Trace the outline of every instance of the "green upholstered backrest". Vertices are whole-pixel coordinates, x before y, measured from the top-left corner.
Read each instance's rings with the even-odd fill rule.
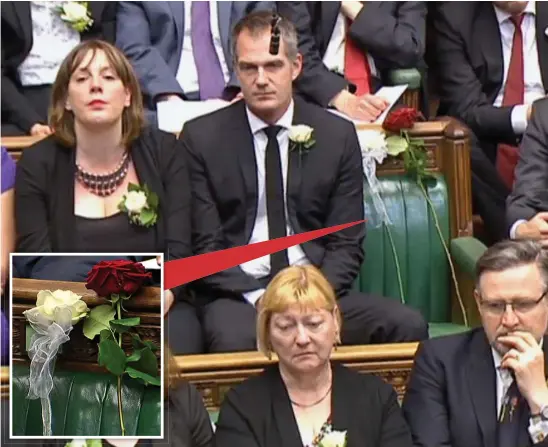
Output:
[[[392,223],[390,230],[399,264],[406,303],[420,311],[429,322],[450,322],[450,284],[449,266],[432,217],[423,194],[417,184],[404,174],[379,177],[382,196]],[[370,219],[367,224],[367,232],[364,244],[365,258],[357,283],[358,290],[382,295],[394,299],[400,300],[400,295],[395,258],[386,227],[373,224]],[[435,208],[445,240],[449,240],[450,229],[448,188],[442,175],[438,175],[427,186],[430,199]],[[365,191],[366,219],[374,212],[373,202],[368,186]]]
[[[64,371],[57,367],[54,376],[54,387],[51,394],[52,414],[52,431],[54,436],[117,436],[121,435],[117,403],[117,391],[116,378],[110,374],[86,372]],[[161,387],[150,386],[146,387],[132,380],[125,380],[122,391],[124,419],[127,436],[159,436],[161,432]],[[29,387],[29,368],[25,365],[13,365],[13,372],[11,400],[13,407],[13,434],[17,436],[42,436],[41,400],[32,400],[26,399]]]

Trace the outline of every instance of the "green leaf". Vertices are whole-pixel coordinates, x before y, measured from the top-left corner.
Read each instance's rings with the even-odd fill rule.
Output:
[[[130,366],[127,366],[125,372],[131,377],[135,379],[140,379],[146,383],[157,386],[161,386],[161,380],[159,376],[152,376],[145,373],[141,371],[137,370]]]
[[[111,339],[113,339],[113,335],[111,331],[106,329],[100,332],[100,341]]]
[[[156,193],[152,192],[150,192],[147,199],[147,202],[150,209],[155,210],[158,208],[159,200],[158,196]]]
[[[402,137],[393,135],[386,138],[387,148],[387,153],[392,156],[396,156],[404,152],[408,149],[409,145],[406,139]]]
[[[150,348],[153,352],[157,351],[159,348],[153,342],[149,341],[143,341],[138,334],[133,334],[131,335],[132,339],[132,344],[134,348],[135,349],[146,348],[146,347]]]
[[[124,197],[118,205],[118,209],[124,213],[127,213],[128,211],[125,205],[125,195]]]
[[[140,191],[140,189],[139,185],[133,183],[129,183],[128,186],[128,192],[136,191]]]
[[[115,312],[111,305],[106,304],[95,307],[91,310],[83,325],[83,333],[87,338],[92,339],[102,331],[102,330],[110,328],[109,323],[114,318]]]
[[[145,347],[140,350],[140,358],[137,360],[131,362],[131,366],[137,370],[145,373],[151,376],[155,376],[158,375],[158,361],[156,357],[152,351],[149,347]]]
[[[124,333],[128,331],[132,327],[136,326],[140,324],[140,318],[138,317],[134,317],[132,318],[127,318],[116,320],[111,321],[110,324],[113,330],[114,330],[119,333]]]
[[[135,350],[131,355],[127,357],[126,362],[128,363],[140,361],[143,351],[148,348],[143,348],[141,349]]]
[[[108,339],[106,340],[102,340],[99,344],[99,349],[98,362],[100,366],[105,366],[113,375],[119,376],[124,373],[126,364],[126,356],[124,352],[113,339]]]
[[[140,216],[140,221],[143,226],[148,226],[154,219],[155,214],[154,211],[147,208],[146,208],[141,211]]]

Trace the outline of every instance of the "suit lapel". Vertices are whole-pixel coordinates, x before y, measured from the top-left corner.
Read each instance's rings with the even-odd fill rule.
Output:
[[[16,26],[15,29],[20,29],[22,33],[22,37],[28,47],[28,51],[30,51],[32,44],[32,23],[30,3],[31,2],[25,1],[21,2],[6,2],[2,4],[2,8],[13,8],[13,12],[16,19],[19,23],[19,27]]]
[[[333,370],[333,388],[331,398],[331,414],[332,430],[337,431],[347,431],[347,447],[352,447],[356,445],[364,445],[357,442],[359,441],[356,437],[357,433],[353,432],[349,423],[353,420],[349,403],[353,401],[352,394],[355,390],[351,389],[344,381],[343,371],[339,364],[333,362],[332,366]]]
[[[175,65],[171,67],[173,70],[177,71],[177,64],[179,63],[182,51],[183,46],[184,30],[184,20],[185,14],[183,1],[167,1],[168,4],[171,10],[175,24],[176,31],[176,35],[177,49],[178,53],[177,58],[170,58],[170,61],[174,61]]]
[[[499,91],[502,86],[503,78],[503,55],[500,30],[499,26],[493,6],[491,2],[478,2],[477,16],[472,42],[480,46],[482,55],[486,65],[485,80],[484,84],[488,84],[494,87],[487,90],[493,95],[490,99],[494,100]]]
[[[233,125],[228,135],[226,135],[226,141],[230,142],[231,147],[235,149],[233,153],[237,154],[237,159],[244,183],[244,189],[246,197],[245,205],[247,211],[245,219],[245,240],[250,240],[252,229],[258,205],[258,189],[257,166],[254,143],[254,139],[250,129],[245,108],[245,103],[242,99],[234,107],[234,116]]]
[[[542,80],[545,92],[548,92],[548,2],[536,2],[536,36],[538,56]]]
[[[483,442],[483,447],[491,447],[496,445],[497,441],[496,386],[496,374],[491,349],[486,337],[484,331],[478,331],[475,335],[471,345],[472,355],[469,356],[468,365],[466,372],[469,389],[474,411],[482,434]]]
[[[75,193],[74,189],[75,181],[76,165],[75,160],[76,152],[74,148],[68,148],[60,146],[55,162],[55,170],[56,174],[53,178],[57,179],[57,187],[52,189],[52,194],[56,194],[53,200],[54,204],[56,223],[54,224],[56,241],[52,241],[52,248],[56,248],[60,252],[64,251],[69,252],[73,250],[74,244],[75,213],[74,215]],[[53,139],[52,144],[57,144]]]
[[[288,393],[286,388],[282,380],[277,366],[273,366],[270,372],[273,381],[272,392],[272,406],[274,422],[277,428],[277,432],[279,435],[279,442],[277,445],[285,447],[302,447],[303,445]]]
[[[322,33],[321,34],[322,38],[321,51],[321,56],[323,57],[326,51],[334,29],[340,9],[340,1],[325,1],[323,2],[319,2],[318,5],[321,9],[320,20]]]
[[[302,174],[307,155],[307,153],[305,152],[300,153],[298,149],[291,150],[291,141],[289,141],[288,148],[288,164],[287,185],[286,198],[289,218],[295,215],[295,211],[301,183]],[[303,101],[296,97],[295,96],[294,101],[293,125],[303,124],[307,124],[306,119],[306,114],[302,108],[306,106]]]
[[[100,37],[103,12],[105,7],[105,2],[99,1],[92,1],[88,2],[90,13],[93,20],[93,25],[88,29],[81,33],[82,40],[87,40],[96,38]]]

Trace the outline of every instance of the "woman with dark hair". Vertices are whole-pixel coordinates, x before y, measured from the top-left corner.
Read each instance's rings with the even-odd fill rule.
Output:
[[[182,148],[174,135],[145,126],[142,98],[139,83],[129,62],[117,48],[103,41],[91,40],[77,45],[62,62],[53,85],[49,121],[53,134],[24,151],[17,168],[15,196],[18,252],[139,253],[164,253],[164,260],[178,259],[191,255],[190,202],[189,176]],[[194,309],[180,298],[173,309],[180,323],[181,318],[189,320],[172,327],[186,332],[175,337],[174,351],[178,353],[202,352],[201,333]],[[165,292],[178,297],[181,289]]]

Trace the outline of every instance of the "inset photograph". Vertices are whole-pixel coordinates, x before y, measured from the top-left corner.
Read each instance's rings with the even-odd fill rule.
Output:
[[[163,438],[163,371],[162,254],[100,255],[47,254],[31,255],[11,254],[10,346],[10,437],[17,439],[30,437],[79,438],[129,437],[142,438]]]

